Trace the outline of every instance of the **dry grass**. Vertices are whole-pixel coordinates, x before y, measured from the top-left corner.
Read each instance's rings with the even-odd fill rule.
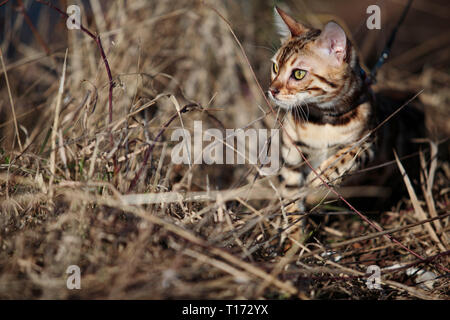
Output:
[[[369,209],[390,186],[358,186],[338,189],[351,204],[363,195],[369,202],[357,202],[373,222],[389,232],[372,229],[343,203],[330,196],[330,192],[305,190],[311,207],[306,215],[309,237],[304,243],[296,243],[283,255],[272,246],[286,235],[285,207],[296,197],[279,188],[276,177],[261,178],[252,165],[230,166],[174,165],[170,160],[172,130],[182,126],[192,129],[193,120],[203,120],[203,127],[232,128],[276,126],[244,55],[224,21],[210,8],[195,0],[171,1],[109,1],[106,7],[96,0],[83,1],[82,12],[96,13],[82,15],[83,25],[100,33],[113,78],[113,114],[109,122],[108,98],[109,80],[96,43],[80,31],[66,31],[65,21],[53,15],[49,8],[42,7],[36,26],[52,55],[48,56],[35,37],[18,37],[30,32],[21,14],[0,23],[8,26],[3,34],[0,100],[0,298],[55,299],[143,299],[193,298],[230,299],[309,299],[446,299],[450,298],[448,273],[449,259],[449,185],[450,169],[448,139],[450,132],[449,97],[448,30],[440,28],[443,18],[426,11],[423,1],[417,1],[403,28],[410,30],[419,15],[434,37],[420,31],[413,40],[410,32],[402,29],[391,60],[380,72],[377,88],[424,92],[417,97],[426,105],[425,113],[431,140],[420,141],[427,152],[421,153],[422,174],[415,177],[403,172],[402,159],[389,165],[399,167],[404,179],[405,193],[392,205],[376,211]],[[269,61],[277,42],[273,27],[270,1],[218,1],[207,1],[230,21],[263,88],[267,87]],[[379,52],[402,7],[395,1],[385,4],[383,19],[387,28],[370,34],[364,27],[365,1],[345,1],[341,7],[330,1],[289,1],[292,10],[315,26],[332,14],[335,19],[346,23],[368,64],[373,63],[372,51]],[[81,290],[67,290],[65,269],[70,265],[78,265],[82,270]],[[366,268],[373,263],[381,267],[383,290],[368,290]],[[410,250],[427,260],[423,262],[385,236],[388,232]],[[8,15],[13,5],[12,0],[1,9]],[[433,5],[436,10],[445,4],[436,1]],[[438,276],[434,281],[425,281],[428,275]]]

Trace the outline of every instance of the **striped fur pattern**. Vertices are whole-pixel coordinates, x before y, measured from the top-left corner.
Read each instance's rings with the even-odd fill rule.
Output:
[[[374,157],[374,141],[362,139],[368,134],[374,123],[373,101],[364,83],[364,75],[360,66],[356,51],[340,26],[334,22],[330,22],[321,30],[309,28],[297,22],[277,7],[276,13],[279,26],[283,24],[280,34],[285,35],[282,45],[273,58],[271,81],[268,96],[275,104],[286,111],[283,124],[286,130],[282,137],[282,156],[285,164],[281,172],[281,177],[287,187],[296,187],[306,185],[315,187],[323,184],[303,161],[297,149],[298,148],[303,152],[312,166],[320,173],[323,180],[330,184],[339,184],[343,175],[359,168]],[[288,135],[292,138],[291,142]]]

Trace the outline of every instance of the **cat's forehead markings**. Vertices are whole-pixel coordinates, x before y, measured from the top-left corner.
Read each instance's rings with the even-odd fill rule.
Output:
[[[287,61],[287,63],[291,66],[292,66],[296,65],[299,60],[300,60],[300,56],[298,55],[291,55],[291,56]]]
[[[304,48],[306,44],[310,42],[315,40],[320,35],[321,31],[317,29],[313,29],[298,37],[293,38],[284,44],[280,50],[280,54],[278,56],[278,60],[280,65],[286,63],[293,54],[297,53]]]

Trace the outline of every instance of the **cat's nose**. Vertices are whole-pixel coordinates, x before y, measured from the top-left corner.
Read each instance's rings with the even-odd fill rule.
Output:
[[[273,87],[269,88],[270,93],[274,96],[275,96],[280,92],[278,88],[271,88]]]

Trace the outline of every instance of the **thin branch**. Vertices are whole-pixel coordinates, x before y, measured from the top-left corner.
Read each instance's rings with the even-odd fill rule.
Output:
[[[54,119],[51,140],[52,150],[50,157],[50,171],[51,173],[49,181],[49,194],[51,199],[53,196],[53,182],[55,175],[56,150],[56,138],[58,130],[59,120],[59,115],[61,106],[63,91],[64,93],[64,87],[66,72],[68,50],[66,50],[61,78],[56,102]]]
[[[16,118],[14,102],[12,96],[11,90],[7,74],[6,68],[4,62],[3,54],[1,48],[0,49],[0,54],[1,64],[4,72],[6,83],[7,88],[10,102],[12,113],[15,128],[15,132],[21,153],[23,149],[22,146],[19,134],[18,127],[17,118]]]
[[[33,34],[39,43],[46,53],[47,56],[50,56],[50,50],[48,46],[42,37],[33,24],[30,18],[25,9],[25,7],[22,1],[23,0],[17,0],[18,8],[17,6],[18,11],[22,14],[25,20],[25,21],[30,28]]]
[[[327,248],[319,249],[303,255],[302,258],[306,258],[325,251],[341,247],[350,245],[356,243],[366,241],[372,239],[377,238],[386,234],[395,233],[403,231],[412,228],[428,223],[438,220],[443,219],[450,216],[450,212],[436,217],[424,220],[404,226],[390,229],[381,232],[377,232],[365,235],[355,238],[336,243],[333,243],[327,246]],[[428,259],[420,260],[425,262]]]
[[[131,182],[128,191],[130,193],[137,183],[141,175],[156,144],[164,132],[173,121],[181,114],[189,111],[193,109],[190,108],[195,108],[200,106],[197,104],[187,104],[176,113],[163,125],[161,129],[158,133],[153,141],[153,142],[147,149],[144,155],[143,163],[142,165]]]
[[[98,47],[104,64],[107,72],[109,83],[109,94],[108,98],[109,106],[109,122],[111,125],[113,118],[113,93],[114,83],[110,66],[103,48],[101,40],[100,35],[96,34],[96,35],[86,28],[80,23],[80,29],[95,41]],[[36,0],[37,2],[45,5],[58,12],[59,14],[67,19],[70,18],[68,14],[60,9],[49,2],[41,0]],[[113,158],[114,166],[114,172],[115,174],[118,170],[116,158],[115,154]],[[113,136],[110,128],[110,143],[113,148],[114,145]]]

